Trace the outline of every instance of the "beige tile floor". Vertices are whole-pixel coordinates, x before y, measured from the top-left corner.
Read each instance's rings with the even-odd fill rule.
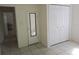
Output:
[[[48,48],[43,47],[41,44],[38,44],[32,45],[28,47],[24,47],[19,49],[20,48],[10,47],[3,46],[1,51],[2,53],[0,54],[5,55],[73,55],[73,51],[74,53],[75,54],[79,54],[79,44],[76,43],[71,41],[67,41],[50,47]]]

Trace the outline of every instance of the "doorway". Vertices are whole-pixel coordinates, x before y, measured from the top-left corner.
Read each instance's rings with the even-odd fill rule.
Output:
[[[18,47],[17,42],[17,36],[16,25],[15,12],[15,8],[13,7],[0,7],[1,20],[2,24],[1,27],[3,30],[2,29],[4,39],[3,37],[2,41],[2,46],[8,47],[11,48],[15,47],[16,49]]]

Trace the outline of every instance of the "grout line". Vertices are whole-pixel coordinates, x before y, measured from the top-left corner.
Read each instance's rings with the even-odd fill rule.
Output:
[[[70,41],[71,40],[67,40],[62,42],[61,42],[50,46],[50,47],[58,45],[63,43],[66,42]]]

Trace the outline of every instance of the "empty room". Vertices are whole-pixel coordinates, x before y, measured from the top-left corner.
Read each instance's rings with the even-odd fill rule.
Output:
[[[79,25],[78,27],[79,23],[79,4],[0,4],[0,55],[79,55]]]

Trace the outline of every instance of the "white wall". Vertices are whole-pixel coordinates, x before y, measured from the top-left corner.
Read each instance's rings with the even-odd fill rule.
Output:
[[[71,39],[79,43],[79,4],[75,5],[72,5],[72,18],[71,31]]]
[[[44,5],[39,5],[40,10],[40,14],[39,27],[39,35],[40,33],[39,37],[40,35],[40,40],[43,46],[47,47],[47,11],[45,3]]]

